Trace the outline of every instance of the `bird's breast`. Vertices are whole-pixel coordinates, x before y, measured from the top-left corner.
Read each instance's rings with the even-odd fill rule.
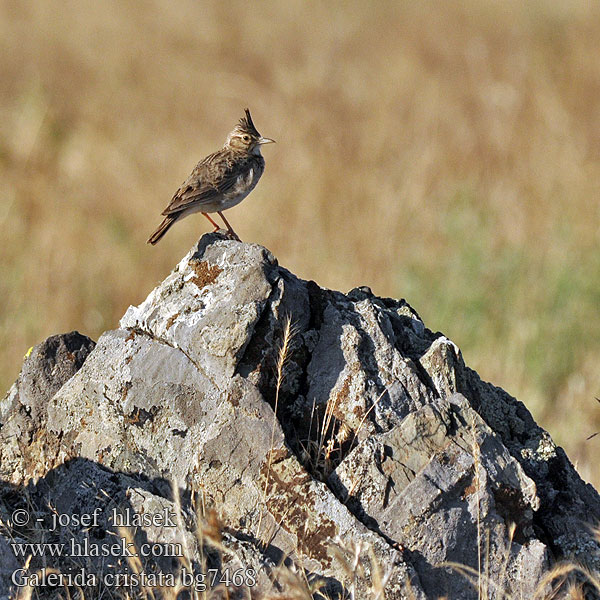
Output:
[[[230,190],[223,197],[223,206],[222,211],[236,205],[244,199],[254,188],[258,182],[264,170],[264,162],[258,161],[254,161],[251,165],[237,176],[235,183]]]
[[[264,170],[264,162],[256,161],[252,161],[249,165],[247,169],[238,176],[235,186],[236,190],[240,193],[249,192],[255,187]]]

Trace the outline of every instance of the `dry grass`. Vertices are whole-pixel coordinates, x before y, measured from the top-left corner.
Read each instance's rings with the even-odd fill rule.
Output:
[[[119,526],[116,532],[110,532],[115,541],[123,539],[133,555],[115,559],[123,567],[123,560],[129,566],[127,584],[110,586],[98,575],[96,587],[61,587],[57,597],[81,600],[103,598],[118,600],[176,600],[186,596],[193,600],[221,600],[234,597],[261,600],[330,600],[325,580],[311,575],[302,566],[302,552],[296,548],[293,561],[282,560],[268,575],[282,593],[262,595],[255,591],[256,565],[247,565],[239,554],[224,541],[225,527],[214,508],[206,506],[204,495],[193,492],[190,509],[183,509],[180,488],[174,481],[172,487],[177,526],[180,533],[178,544],[180,551],[172,567],[163,572],[166,585],[156,586],[144,582],[143,576],[158,572],[151,559],[140,559],[140,547],[136,542],[136,530]],[[336,558],[345,576],[344,599],[384,600],[389,596],[387,586],[395,567],[380,563],[372,547],[366,542],[350,542],[337,537],[328,541],[329,550]],[[582,600],[600,595],[600,576],[580,564],[566,561],[554,565],[539,582],[533,600]],[[522,600],[523,594],[506,588],[507,568],[513,542],[514,527],[510,526],[498,582],[490,578],[489,534],[478,527],[478,541],[480,554],[485,543],[485,561],[480,561],[477,569],[460,563],[450,562],[442,564],[463,575],[466,584],[478,590],[479,599]],[[39,565],[33,566],[29,555],[22,567],[31,576],[47,574],[73,573],[72,568],[62,570],[45,556],[42,570]],[[48,597],[43,589],[30,584],[18,590],[14,600],[28,600]],[[36,518],[28,531],[19,531],[19,539],[25,534],[28,540],[39,543],[48,533]],[[70,560],[87,560],[67,557],[64,566],[71,567],[91,573],[97,573],[91,562],[69,564]],[[0,528],[4,536],[11,540],[15,539],[13,525],[0,519]],[[235,579],[225,582],[215,565],[220,565],[222,572],[238,572],[242,575],[237,584]],[[476,472],[480,465],[480,456],[473,425],[473,452]],[[415,599],[411,583],[408,579],[402,588],[406,598]],[[189,530],[188,518],[193,524],[193,538],[189,539],[182,533]],[[25,501],[32,515],[37,512],[28,495]],[[592,531],[600,543],[600,527]],[[183,572],[188,573],[188,582],[183,581]],[[208,552],[214,554],[209,562]]]
[[[596,102],[600,92],[600,4],[583,1],[400,3],[315,3],[177,2],[0,0],[0,222],[4,230],[1,260],[0,381],[4,390],[14,379],[26,349],[53,333],[77,329],[95,338],[116,323],[128,305],[142,300],[208,226],[201,217],[181,223],[155,249],[144,244],[170,197],[198,159],[218,147],[247,105],[260,131],[279,142],[265,150],[268,168],[256,192],[228,215],[243,239],[267,245],[286,267],[325,286],[344,289],[366,284],[382,295],[407,297],[431,328],[443,330],[462,348],[466,361],[485,377],[521,398],[577,462],[584,477],[600,485],[597,440],[584,441],[600,424],[595,401],[600,389],[600,263],[599,242],[600,116]]]
[[[292,339],[295,333],[289,314],[284,320],[282,338],[278,353],[278,358],[276,366],[276,390],[273,409],[273,418],[271,432],[270,448],[263,492],[263,504],[266,505],[268,487],[274,451],[274,438],[278,416],[279,398],[284,376],[284,369],[289,358]],[[261,511],[255,536],[260,539],[263,512]]]

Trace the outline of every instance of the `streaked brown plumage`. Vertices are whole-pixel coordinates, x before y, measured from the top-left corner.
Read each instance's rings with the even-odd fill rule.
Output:
[[[245,109],[245,115],[229,134],[223,148],[205,158],[197,164],[190,175],[177,191],[163,213],[165,218],[147,242],[155,245],[176,221],[192,213],[201,212],[213,225],[216,231],[221,227],[207,214],[217,212],[227,226],[228,234],[239,241],[239,237],[221,212],[243,201],[256,185],[264,170],[265,162],[260,151],[261,144],[274,142],[274,140],[262,137],[253,124],[249,109]]]

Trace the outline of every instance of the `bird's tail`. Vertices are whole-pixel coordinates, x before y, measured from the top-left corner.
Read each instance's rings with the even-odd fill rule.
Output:
[[[150,237],[146,242],[153,245],[157,243],[165,234],[168,230],[178,218],[180,214],[173,214],[165,217],[165,218],[156,230]]]

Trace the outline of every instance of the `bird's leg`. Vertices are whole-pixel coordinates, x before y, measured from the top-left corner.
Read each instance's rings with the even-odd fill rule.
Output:
[[[238,241],[241,241],[239,237],[235,232],[225,217],[222,212],[218,211],[218,215],[222,218],[227,227],[229,235]]]
[[[211,223],[215,228],[214,231],[215,232],[222,228],[206,213],[204,212],[200,213],[205,216]]]

